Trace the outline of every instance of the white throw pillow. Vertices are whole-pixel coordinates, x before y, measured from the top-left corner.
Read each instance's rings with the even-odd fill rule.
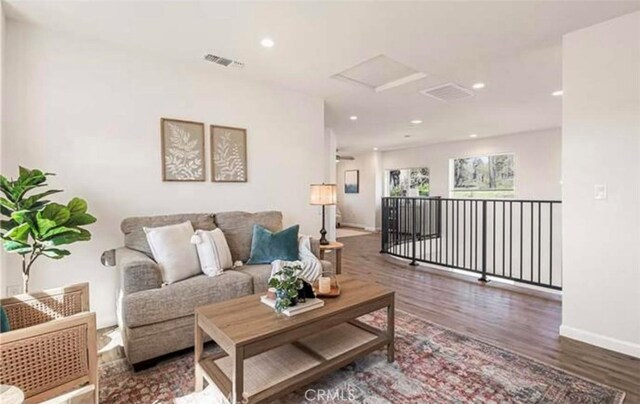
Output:
[[[215,229],[211,231],[197,230],[191,240],[196,246],[202,272],[209,276],[215,276],[221,274],[225,269],[229,269],[233,267],[233,261],[229,247],[223,232],[219,229]]]
[[[180,224],[151,228],[144,227],[148,243],[152,251],[154,258],[161,268],[164,283],[170,284],[197,275],[201,273],[198,257],[195,246],[190,241],[193,234],[193,225],[188,221]]]

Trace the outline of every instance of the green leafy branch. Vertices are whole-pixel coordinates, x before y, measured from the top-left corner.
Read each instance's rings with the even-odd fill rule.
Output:
[[[88,208],[86,200],[74,198],[66,205],[59,204],[45,199],[47,196],[62,192],[62,190],[52,189],[26,196],[39,188],[47,186],[47,177],[55,174],[19,167],[19,177],[15,180],[0,175],[0,190],[5,197],[0,197],[0,238],[5,251],[18,254],[22,257],[22,267],[24,291],[28,291],[28,282],[31,268],[34,262],[42,255],[56,260],[70,255],[70,251],[59,247],[80,241],[87,241],[91,239],[91,233],[82,227],[96,222],[96,218],[87,213]]]

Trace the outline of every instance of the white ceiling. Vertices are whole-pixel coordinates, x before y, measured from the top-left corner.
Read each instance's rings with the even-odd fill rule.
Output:
[[[52,29],[100,39],[137,51],[200,64],[204,54],[210,53],[244,62],[247,67],[227,73],[316,95],[327,99],[326,124],[336,132],[340,149],[350,152],[369,150],[374,147],[385,149],[468,138],[470,132],[482,137],[561,126],[561,99],[549,94],[561,88],[561,39],[563,34],[640,9],[640,1],[557,1],[321,2],[309,1],[287,2],[103,1],[23,1],[5,0],[5,9],[10,18],[31,22]],[[331,76],[381,54],[427,74],[426,78],[379,93],[363,87],[337,80]],[[475,97],[446,104],[420,94],[420,90],[450,81],[469,87],[478,80],[487,84],[485,89],[477,91]],[[276,45],[268,50],[259,45],[260,39],[272,37]],[[222,67],[211,65],[212,72],[226,71]],[[412,119],[423,120],[421,125],[410,125]],[[350,115],[358,115],[358,121],[349,120]]]

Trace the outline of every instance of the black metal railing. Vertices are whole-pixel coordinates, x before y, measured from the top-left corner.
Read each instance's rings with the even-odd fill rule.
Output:
[[[519,282],[558,290],[562,288],[561,267],[561,201],[541,200],[513,200],[399,197],[385,197],[382,201],[382,253],[410,259],[413,265],[423,262],[456,269],[479,273],[481,281],[487,281],[487,275]]]

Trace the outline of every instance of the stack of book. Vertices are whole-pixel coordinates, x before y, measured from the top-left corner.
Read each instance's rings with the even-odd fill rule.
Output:
[[[289,307],[281,312],[287,316],[292,316],[316,309],[324,306],[324,301],[320,299],[316,298],[306,299],[306,302],[298,302],[295,306]],[[275,300],[270,298],[266,295],[261,297],[261,302],[266,305],[270,307],[275,309]]]

